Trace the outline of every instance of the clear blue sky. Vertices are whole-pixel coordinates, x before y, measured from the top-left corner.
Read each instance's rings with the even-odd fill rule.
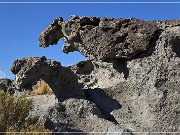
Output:
[[[15,59],[20,59],[25,57],[36,56],[45,56],[52,59],[59,61],[64,65],[70,65],[85,59],[79,52],[75,53],[65,54],[61,52],[61,47],[64,42],[59,42],[58,46],[52,46],[46,49],[38,47],[38,40],[39,34],[53,19],[61,16],[66,19],[70,17],[70,15],[93,16],[116,17],[124,18],[135,17],[140,19],[151,20],[159,19],[163,20],[168,19],[180,19],[180,4],[0,4],[0,51],[0,77],[3,76],[12,77],[10,70],[12,64]],[[0,0],[1,3],[4,0]],[[14,0],[8,0],[11,1],[16,1]],[[137,0],[130,0],[135,1]],[[32,0],[30,1],[36,1]],[[44,0],[42,1],[48,1]],[[90,1],[96,1],[92,0]],[[108,1],[104,0],[102,1]],[[119,1],[115,0],[113,1]]]

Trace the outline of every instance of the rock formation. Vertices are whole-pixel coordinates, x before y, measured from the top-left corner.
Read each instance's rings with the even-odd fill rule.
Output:
[[[116,18],[86,17],[76,16],[72,16],[69,20],[65,21],[61,18],[56,19],[40,34],[39,41],[41,47],[46,47],[57,44],[60,39],[64,40],[65,44],[62,50],[66,53],[77,51],[87,57],[87,61],[81,61],[74,65],[68,67],[64,67],[58,62],[42,57],[32,57],[14,61],[11,71],[15,74],[15,79],[11,84],[17,89],[33,90],[41,78],[53,89],[55,95],[49,96],[33,97],[36,112],[40,115],[47,115],[45,122],[46,127],[51,129],[56,132],[81,132],[81,134],[89,134],[86,132],[101,132],[105,134],[110,134],[117,131],[120,134],[139,134],[136,132],[144,132],[141,134],[149,134],[147,132],[180,132],[180,48],[180,20],[154,21],[146,21],[133,18],[130,19]],[[7,88],[10,84],[4,85],[0,82],[0,86]],[[43,97],[43,103],[40,102],[41,97]],[[38,109],[39,106],[43,106],[42,109]],[[53,100],[53,96],[57,98]],[[43,105],[47,102],[48,105]]]
[[[100,60],[106,60],[116,58],[125,58],[130,59],[135,56],[142,52],[147,51],[153,44],[157,40],[159,33],[168,27],[172,27],[180,25],[180,20],[164,21],[146,21],[133,18],[128,19],[118,18],[105,18],[73,16],[68,20],[63,22],[63,18],[58,18],[53,21],[40,35],[39,39],[39,43],[41,47],[48,47],[49,45],[53,45],[57,44],[59,39],[63,39],[65,41],[65,45],[63,47],[63,52],[67,53],[75,51],[79,51],[81,53],[89,59]]]
[[[78,79],[76,75],[69,69],[66,67],[61,66],[59,62],[48,59],[44,56],[40,57],[36,57],[24,58],[20,60],[15,60],[12,66],[11,71],[15,74],[15,78],[14,82],[15,88],[20,90],[24,89],[27,90],[31,90],[38,85],[38,83],[41,79],[45,81],[54,92],[59,100],[64,100],[65,98],[76,97],[81,96],[82,98],[84,94],[80,91],[78,91],[82,86],[78,83]]]
[[[86,17],[76,16],[72,16],[69,20],[65,21],[61,18],[56,19],[40,34],[39,43],[41,47],[46,47],[57,44],[60,39],[64,40],[65,44],[62,50],[66,53],[77,51],[87,57],[88,61],[80,63],[71,67],[71,69],[78,77],[78,82],[83,84],[83,88],[87,99],[96,104],[107,120],[115,122],[119,127],[127,129],[133,132],[180,132],[180,88],[179,90],[180,82],[180,20],[154,21],[146,21],[133,18],[129,19],[117,18]],[[77,129],[84,131],[83,127]],[[76,69],[78,64],[81,68]]]

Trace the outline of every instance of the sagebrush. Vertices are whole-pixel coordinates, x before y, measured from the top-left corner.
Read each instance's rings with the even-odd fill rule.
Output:
[[[4,132],[4,134],[7,132],[45,132],[50,135],[50,131],[47,129],[45,129],[43,124],[38,122],[38,119],[32,118],[28,118],[29,113],[31,110],[33,106],[32,101],[26,98],[26,96],[13,96],[9,94],[4,92],[0,92],[0,132]]]

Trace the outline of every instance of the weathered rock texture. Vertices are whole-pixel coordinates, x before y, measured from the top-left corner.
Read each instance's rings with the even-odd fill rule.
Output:
[[[116,123],[120,128],[127,129],[133,132],[180,132],[180,64],[180,20],[159,21],[146,21],[133,18],[129,19],[117,18],[107,18],[72,16],[69,20],[65,21],[61,18],[56,19],[40,34],[39,41],[41,47],[46,47],[57,44],[60,39],[64,40],[63,52],[67,53],[75,51],[78,51],[88,58],[89,61],[81,62],[69,68],[78,76],[78,81],[83,87],[87,99],[96,104],[106,120]],[[87,129],[80,124],[84,123],[78,119],[84,119],[77,115],[77,119],[72,120],[72,116],[76,116],[74,114],[70,114],[71,117],[67,116],[63,119],[71,119],[74,123],[72,127],[79,130],[84,131]],[[88,101],[77,101],[76,103],[69,100],[68,102],[77,106],[82,105]],[[99,119],[92,118],[96,124],[101,123]],[[106,123],[105,120],[98,130],[101,130],[102,126],[106,127]],[[57,121],[67,121],[62,119],[60,115],[55,115],[60,119]],[[79,112],[75,107],[71,107],[73,111]],[[85,124],[90,125],[93,127],[92,121]],[[71,111],[66,111],[65,114],[71,113]],[[64,106],[68,105],[63,101]],[[92,131],[97,131],[94,129],[89,129]]]
[[[84,91],[84,87],[85,81],[80,81],[82,77],[78,75],[78,73],[88,75],[92,72],[93,65],[90,61],[86,62],[78,62],[75,66],[71,67],[64,67],[58,62],[48,59],[45,57],[31,57],[29,58],[25,58],[14,62],[11,70],[15,75],[15,79],[14,84],[16,88],[20,90],[23,89],[28,90],[28,89],[32,90],[36,86],[40,79],[44,80],[53,90],[57,99],[55,99],[54,95],[46,95],[32,96],[28,97],[33,101],[33,111],[30,112],[29,117],[40,116],[40,119],[43,119],[43,117],[48,116],[45,123],[46,127],[51,129],[55,132],[100,132],[109,133],[117,131],[121,134],[125,133],[130,134],[126,132],[130,130],[123,128],[121,128],[110,114],[105,112],[101,112],[95,104],[87,99]],[[51,107],[48,114],[48,107]],[[88,62],[89,65],[85,66]],[[118,103],[115,104],[119,105]]]
[[[87,100],[81,99],[74,99],[70,98],[70,99],[64,101],[64,102],[57,104],[52,108],[49,109],[49,116],[45,124],[47,127],[52,128],[53,126],[53,131],[56,132],[86,132],[80,134],[88,134],[88,132],[95,132],[90,134],[97,134],[98,132],[102,134],[107,134],[111,132],[119,132],[119,134],[125,134],[130,135],[130,133],[125,133],[129,130],[123,129],[117,124],[110,121],[106,120],[101,112],[95,104]]]
[[[147,51],[153,44],[157,39],[157,37],[160,31],[168,27],[178,26],[180,24],[180,20],[166,21],[146,21],[133,18],[129,19],[117,18],[106,18],[73,16],[68,20],[63,22],[63,18],[58,18],[53,21],[40,35],[39,39],[39,43],[41,47],[48,47],[49,45],[53,45],[57,44],[59,39],[63,39],[65,41],[65,45],[63,47],[63,52],[67,53],[75,51],[78,51],[90,59],[101,60],[105,60],[115,58],[125,58],[129,59],[141,52]]]
[[[38,85],[38,83],[41,79],[45,81],[54,92],[59,100],[63,100],[70,97],[83,97],[84,93],[81,92],[80,89],[82,86],[78,83],[78,79],[76,75],[70,70],[68,68],[64,67],[58,62],[48,59],[47,58],[43,56],[44,57],[34,57],[26,58],[19,60],[15,60],[11,69],[11,70],[15,75],[14,86],[15,84],[16,89],[22,90],[23,89],[28,90],[32,90],[33,88],[34,87]]]
[[[72,16],[69,20],[65,21],[61,18],[56,19],[40,34],[39,41],[41,47],[47,47],[58,43],[59,39],[63,39],[66,43],[63,47],[63,52],[67,53],[75,51],[78,51],[87,57],[88,61],[83,61],[68,67],[64,67],[58,62],[42,57],[34,57],[21,59],[15,61],[12,67],[12,72],[16,75],[12,85],[21,90],[26,89],[32,90],[38,83],[40,79],[44,80],[53,90],[58,101],[51,96],[32,97],[35,105],[34,111],[41,115],[47,115],[45,125],[54,131],[65,132],[84,132],[80,134],[89,134],[86,132],[103,132],[103,134],[109,134],[113,132],[119,132],[119,134],[127,134],[139,132],[180,132],[180,48],[180,20],[160,21],[144,21],[133,18],[129,19],[125,19],[88,17]],[[7,88],[10,83],[0,83],[0,86]],[[38,101],[43,97],[43,102],[38,105]],[[41,105],[41,109],[36,109]]]

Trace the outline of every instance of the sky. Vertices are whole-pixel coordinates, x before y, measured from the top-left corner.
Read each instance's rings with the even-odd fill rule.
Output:
[[[48,58],[60,61],[62,65],[66,65],[66,66],[74,64],[79,61],[87,59],[78,52],[68,53],[70,54],[64,54],[61,50],[63,43],[61,40],[56,46],[51,46],[47,48],[40,48],[38,45],[38,39],[40,32],[44,30],[46,26],[50,24],[52,20],[58,17],[62,17],[67,20],[71,15],[90,16],[104,17],[127,18],[134,17],[139,19],[152,20],[159,20],[180,19],[180,4],[117,4],[72,4],[23,4],[2,4],[3,0],[0,1],[0,78],[5,77],[10,78],[14,77],[10,70],[12,64],[15,59],[20,59],[26,57],[30,57],[45,56]],[[99,0],[100,2],[105,1],[111,1],[109,0]],[[49,1],[47,0],[39,0],[39,2],[44,1]],[[157,0],[161,2],[168,0]],[[14,2],[17,0],[10,0],[9,1]],[[21,2],[24,0],[19,0],[17,1]],[[128,0],[131,1],[138,1],[136,0]],[[38,0],[31,0],[32,2]],[[119,0],[112,0],[115,1],[121,1]],[[6,3],[8,0],[4,0]],[[84,0],[79,0],[79,2],[82,1]],[[96,1],[94,0],[88,0],[91,1]],[[70,0],[73,2],[74,0]],[[57,1],[59,0],[52,0]],[[137,0],[142,1],[144,0]],[[65,1],[71,1],[67,0]]]

